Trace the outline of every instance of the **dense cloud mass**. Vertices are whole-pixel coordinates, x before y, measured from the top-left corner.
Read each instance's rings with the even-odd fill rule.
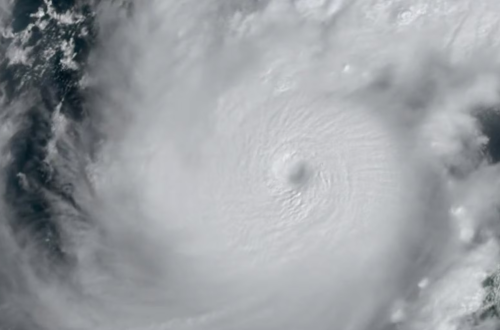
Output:
[[[0,117],[1,172],[0,271],[0,329],[67,330],[333,330],[453,330],[496,329],[498,277],[496,271],[498,255],[500,176],[500,70],[496,14],[500,8],[496,1],[431,0],[189,0],[107,1],[5,0],[0,2]]]

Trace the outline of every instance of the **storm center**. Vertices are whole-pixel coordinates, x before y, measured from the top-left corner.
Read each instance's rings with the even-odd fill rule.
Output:
[[[306,184],[309,180],[312,174],[312,170],[309,163],[305,160],[296,156],[298,154],[292,153],[284,156],[276,162],[273,167],[274,177],[278,179],[283,184],[292,188],[297,188]]]
[[[302,160],[298,160],[300,161],[295,161],[290,164],[288,164],[286,170],[285,177],[288,183],[294,185],[301,185],[305,184],[308,180],[310,173],[310,171],[306,162]]]

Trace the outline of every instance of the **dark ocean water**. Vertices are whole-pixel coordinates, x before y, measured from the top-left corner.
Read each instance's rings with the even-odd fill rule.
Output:
[[[49,255],[57,259],[65,258],[65,253],[61,241],[58,226],[54,220],[58,212],[48,196],[63,201],[78,211],[78,202],[72,197],[73,185],[72,178],[67,175],[68,171],[60,170],[61,164],[68,166],[79,166],[74,161],[79,159],[78,153],[89,146],[84,137],[89,132],[82,132],[81,128],[85,125],[92,111],[85,102],[87,92],[82,86],[81,81],[85,72],[87,58],[95,39],[93,8],[84,1],[61,0],[49,2],[56,14],[49,14],[47,4],[41,0],[18,0],[14,3],[10,25],[12,34],[3,36],[0,42],[4,55],[8,46],[20,49],[31,49],[26,62],[12,64],[6,55],[0,64],[0,83],[4,92],[3,107],[7,108],[20,101],[24,103],[22,113],[10,113],[19,125],[17,131],[8,144],[12,159],[5,171],[6,178],[5,199],[12,215],[11,224],[14,232],[29,233],[28,238],[23,234],[23,239],[37,239]],[[53,138],[53,115],[57,111],[66,118],[72,127],[73,134],[71,143],[56,141],[57,156],[62,160],[48,160],[48,145]],[[65,44],[72,48],[74,68],[63,64]],[[74,22],[66,23],[58,19],[56,15],[69,12],[80,18]]]

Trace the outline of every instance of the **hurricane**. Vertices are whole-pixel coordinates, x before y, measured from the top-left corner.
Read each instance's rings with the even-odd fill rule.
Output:
[[[500,326],[499,215],[500,203],[500,62],[496,1],[446,0],[146,0],[1,0],[0,9],[0,330],[461,330],[496,329]]]

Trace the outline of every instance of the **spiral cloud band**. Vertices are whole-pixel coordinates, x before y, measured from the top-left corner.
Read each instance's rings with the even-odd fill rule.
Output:
[[[177,151],[153,157],[147,171],[152,174],[151,183],[159,178],[166,185],[153,193],[161,199],[158,206],[175,215],[166,221],[167,227],[175,226],[176,236],[187,237],[180,252],[191,256],[193,263],[211,265],[199,272],[205,276],[213,272],[214,277],[227,276],[227,282],[252,288],[244,297],[252,297],[259,292],[265,297],[275,291],[276,306],[288,305],[287,299],[300,299],[295,309],[304,319],[325,311],[314,303],[325,298],[325,308],[336,306],[329,296],[348,295],[344,287],[328,284],[333,282],[351,286],[350,291],[365,285],[365,293],[378,286],[376,278],[382,275],[378,269],[400,254],[397,243],[402,243],[404,223],[410,218],[405,209],[407,195],[404,190],[402,171],[390,136],[376,120],[355,106],[345,103],[290,95],[278,96],[252,107],[245,95],[229,95],[216,111],[223,118],[221,124],[215,117],[215,127],[201,149],[199,158],[190,165],[176,164]],[[180,181],[183,188],[174,190],[177,196],[162,191],[178,187]],[[301,305],[309,300],[312,315]],[[356,305],[364,305],[355,298]],[[324,286],[329,288],[325,297]],[[297,288],[286,294],[290,287]],[[220,296],[226,291],[221,287]],[[170,196],[167,202],[163,196]]]
[[[119,190],[125,189],[119,182],[124,172],[131,189],[141,185],[140,199],[145,201],[146,227],[167,236],[168,257],[178,261],[164,260],[170,281],[164,299],[185,301],[187,310],[208,310],[209,320],[185,327],[258,329],[350,327],[356,329],[381,326],[388,321],[393,301],[409,293],[426,264],[412,265],[439,253],[434,248],[445,242],[448,235],[440,231],[447,227],[440,202],[425,201],[440,190],[439,175],[436,182],[417,182],[433,175],[423,162],[412,160],[419,154],[410,148],[412,127],[406,135],[392,126],[387,114],[365,100],[356,95],[362,84],[337,68],[338,60],[329,61],[336,51],[323,39],[323,50],[310,42],[316,38],[321,45],[322,22],[302,20],[294,7],[279,2],[270,4],[261,14],[245,12],[262,9],[233,7],[224,3],[198,6],[194,13],[173,5],[160,4],[143,8],[177,13],[147,36],[148,52],[134,59],[132,70],[134,98],[119,111],[130,113],[125,137],[118,137],[118,161],[109,167]],[[221,10],[219,20],[201,28],[195,22],[213,16],[213,10]],[[149,24],[140,15],[130,28]],[[184,36],[196,36],[191,40],[178,37],[178,28]],[[146,41],[132,38],[134,47]],[[229,28],[226,32],[218,31],[220,24]],[[171,90],[158,87],[172,85]],[[427,240],[422,248],[420,240]]]
[[[494,28],[486,14],[499,6],[489,0],[472,7],[465,1],[220,0],[82,1],[65,3],[47,0],[26,15],[20,0],[13,5],[1,3],[0,19],[5,22],[1,83],[4,113],[0,133],[4,218],[2,225],[0,285],[0,329],[119,330],[302,330],[475,329],[491,311],[480,283],[494,272],[498,251],[498,169],[494,144],[499,135],[493,124],[498,119],[499,89]]]

